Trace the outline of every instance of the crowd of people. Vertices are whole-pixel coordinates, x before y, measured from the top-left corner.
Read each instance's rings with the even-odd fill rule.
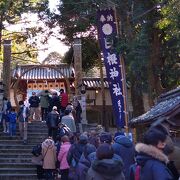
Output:
[[[46,122],[48,129],[48,135],[53,137],[53,140],[55,140],[59,123],[62,121],[63,123],[68,125],[68,126],[72,132],[76,132],[79,128],[79,124],[81,121],[81,116],[82,110],[80,104],[77,99],[73,104],[68,101],[68,94],[64,92],[64,89],[60,89],[60,95],[58,96],[57,92],[49,93],[48,90],[43,91],[37,95],[34,91],[31,97],[25,101],[19,101],[19,108],[16,113],[15,110],[12,106],[10,101],[4,97],[3,100],[1,123],[3,124],[3,132],[12,136],[16,136],[16,127],[17,121],[19,125],[20,137],[23,141],[23,144],[27,144],[27,131],[28,123],[31,123],[33,121],[39,121]]]
[[[23,141],[23,144],[27,144],[27,130],[28,122],[31,122],[35,118],[34,120],[40,120],[39,108],[41,107],[41,120],[46,122],[48,130],[48,137],[42,142],[34,147],[32,151],[32,162],[37,166],[37,175],[38,179],[44,179],[51,180],[60,178],[62,180],[146,180],[179,180],[179,175],[178,170],[180,169],[179,164],[175,164],[178,156],[171,156],[175,152],[173,142],[171,138],[167,127],[161,124],[157,124],[149,128],[144,135],[143,141],[136,144],[122,131],[112,134],[108,132],[104,132],[103,128],[99,126],[94,130],[90,130],[86,132],[80,132],[78,126],[80,121],[82,109],[79,102],[76,100],[76,105],[69,103],[67,94],[62,90],[60,90],[60,97],[54,92],[51,98],[48,91],[44,91],[38,97],[34,91],[28,101],[29,105],[22,101],[18,102],[20,107],[17,114],[6,97],[3,100],[2,116],[3,128],[3,132],[8,133],[12,136],[16,135],[16,123],[18,118],[19,126],[20,136]]]
[[[56,139],[53,140],[53,137],[49,137],[39,146],[40,148],[39,153],[34,153],[33,160],[37,166],[37,171],[38,179],[58,179],[59,176],[61,180],[136,180],[178,180],[179,174],[173,161],[169,159],[169,155],[173,153],[174,147],[168,131],[166,127],[160,124],[153,127],[150,127],[144,135],[143,143],[138,143],[134,146],[133,142],[128,138],[124,132],[117,132],[113,134],[95,129],[88,132],[78,133],[71,132],[66,125],[64,128],[60,122],[61,126],[58,127]],[[36,163],[40,156],[41,163]]]

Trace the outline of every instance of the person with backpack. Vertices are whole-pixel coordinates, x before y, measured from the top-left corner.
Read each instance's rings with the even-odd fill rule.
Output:
[[[90,168],[91,164],[89,157],[90,154],[94,152],[96,152],[96,148],[93,144],[89,144],[89,142],[85,147],[83,154],[82,154],[77,166],[77,171],[76,171],[78,178],[78,180],[85,180],[86,178],[87,173],[89,168]]]
[[[17,115],[14,108],[13,107],[8,115],[9,121],[9,132],[10,136],[15,136],[16,134],[16,125]]]
[[[73,144],[72,145],[69,150],[67,157],[67,161],[70,167],[69,175],[69,179],[76,180],[77,180],[77,176],[76,169],[81,156],[84,151],[86,144],[87,146],[88,141],[88,137],[85,135],[81,134],[79,137],[78,141]]]
[[[76,127],[74,117],[72,116],[70,111],[69,110],[65,110],[64,113],[66,114],[62,117],[61,122],[61,123],[65,124],[71,131],[71,132],[75,133],[76,131]]]
[[[124,166],[123,169],[124,174],[126,179],[128,179],[128,175],[130,166],[135,163],[135,151],[134,146],[131,140],[127,137],[125,135],[123,132],[118,132],[117,134],[116,132],[114,139],[114,144],[113,142],[112,147],[114,151],[114,153],[118,155],[122,158]]]
[[[130,168],[130,175],[129,179],[132,180],[172,180],[174,179],[172,174],[168,168],[167,165],[169,161],[168,156],[164,154],[163,150],[166,146],[167,135],[161,131],[155,128],[151,128],[145,133],[144,138],[144,143],[138,143],[135,147],[135,149],[137,153],[136,160],[136,164],[132,165]]]

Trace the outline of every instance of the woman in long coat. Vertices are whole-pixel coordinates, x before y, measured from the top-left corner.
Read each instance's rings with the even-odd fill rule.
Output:
[[[54,179],[53,174],[54,169],[55,171],[56,165],[56,159],[57,161],[56,152],[56,148],[54,142],[51,138],[49,138],[45,140],[42,144],[42,150],[43,164],[43,168],[45,171],[45,175],[46,179],[50,180],[53,179]]]

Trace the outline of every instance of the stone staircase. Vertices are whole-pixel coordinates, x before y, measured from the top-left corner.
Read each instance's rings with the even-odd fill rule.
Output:
[[[42,142],[47,136],[47,127],[45,123],[39,122],[33,122],[30,124],[28,124],[28,143],[27,145],[23,145],[22,140],[20,140],[19,136],[19,132],[18,123],[17,126],[17,134],[15,137],[11,137],[8,135],[3,133],[2,130],[2,126],[0,129],[0,180],[7,180],[11,179],[12,180],[16,179],[19,180],[24,180],[28,179],[30,180],[37,179],[36,174],[36,169],[35,164],[34,166],[31,162],[32,153],[31,155],[32,147],[35,145]]]

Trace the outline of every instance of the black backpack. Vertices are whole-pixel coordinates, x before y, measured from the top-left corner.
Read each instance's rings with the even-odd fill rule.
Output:
[[[34,146],[31,153],[35,156],[38,157],[40,154],[41,156],[41,153],[42,149],[41,144],[37,144],[39,145]]]

